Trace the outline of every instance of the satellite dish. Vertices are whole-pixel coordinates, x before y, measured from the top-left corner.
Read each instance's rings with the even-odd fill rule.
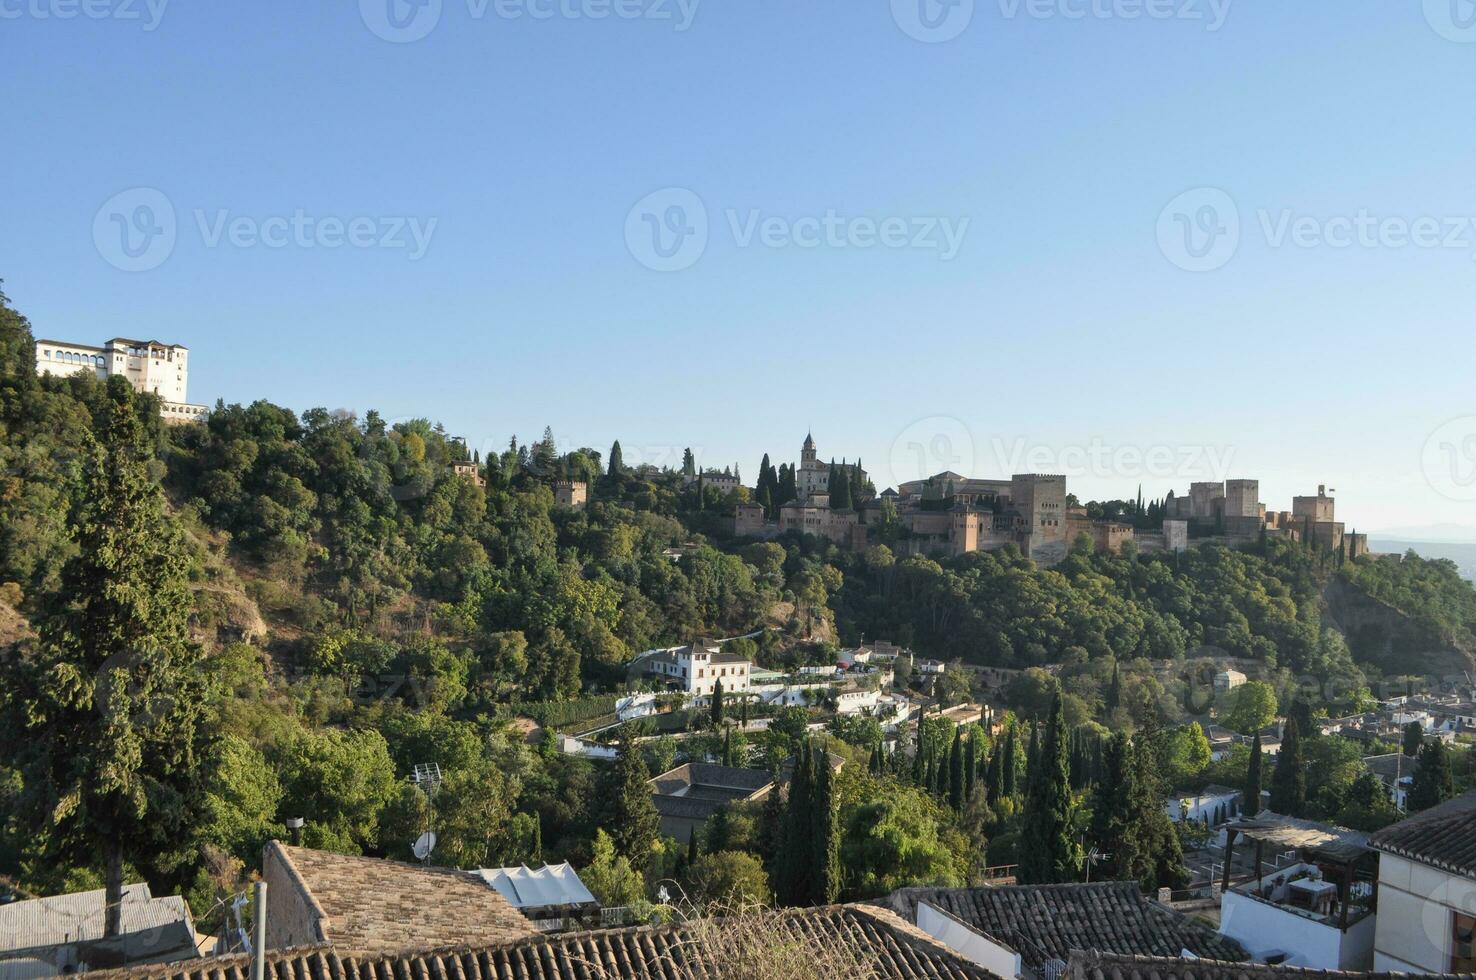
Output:
[[[417,859],[422,861],[426,860],[435,847],[437,840],[436,836],[434,832],[426,832],[419,837],[413,846],[413,851],[414,855]]]

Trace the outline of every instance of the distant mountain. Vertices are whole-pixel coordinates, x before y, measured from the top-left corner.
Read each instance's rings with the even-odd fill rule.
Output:
[[[1412,527],[1394,528],[1369,532],[1371,538],[1376,538],[1418,542],[1467,544],[1476,544],[1476,527],[1449,523]]]
[[[1377,553],[1393,553],[1402,554],[1412,550],[1425,558],[1444,558],[1456,563],[1461,576],[1476,583],[1476,542],[1413,540],[1370,534],[1370,551]]]

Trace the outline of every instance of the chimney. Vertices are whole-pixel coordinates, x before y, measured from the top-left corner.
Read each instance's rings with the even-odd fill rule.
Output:
[[[304,823],[304,818],[300,817],[290,817],[286,819],[286,826],[289,831],[291,844],[294,846],[301,846],[301,834]]]

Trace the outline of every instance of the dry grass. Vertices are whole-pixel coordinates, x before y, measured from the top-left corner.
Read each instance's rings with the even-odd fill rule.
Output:
[[[707,914],[685,921],[683,943],[668,957],[677,975],[698,980],[877,980],[878,964],[875,952],[838,933],[815,934],[803,929],[791,915],[763,907],[748,906],[736,909],[717,907],[706,909]]]

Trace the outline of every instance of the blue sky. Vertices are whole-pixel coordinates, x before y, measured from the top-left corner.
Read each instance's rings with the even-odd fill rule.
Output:
[[[1323,482],[1338,489],[1340,518],[1365,530],[1449,522],[1476,527],[1476,330],[1476,127],[1470,126],[1476,59],[1470,0],[1261,0],[983,0],[940,9],[934,0],[685,0],[452,0],[225,4],[90,0],[0,0],[0,121],[5,129],[0,277],[41,336],[83,340],[145,334],[192,348],[191,397],[427,415],[486,447],[553,428],[560,440],[660,461],[690,444],[710,463],[740,462],[751,480],[763,451],[791,460],[811,427],[825,456],[861,456],[881,485],[948,462],[987,477],[1024,462],[1067,473],[1083,498],[1162,492],[1200,478],[1255,476],[1274,509]],[[142,257],[120,252],[123,228],[161,231],[169,210],[175,233],[131,240]]]

